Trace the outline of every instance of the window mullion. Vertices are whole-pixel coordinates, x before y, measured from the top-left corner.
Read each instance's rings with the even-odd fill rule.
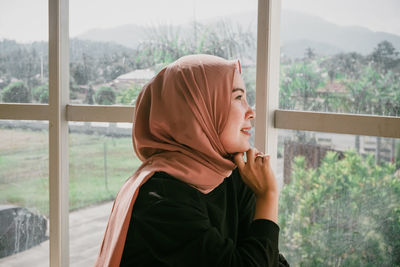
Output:
[[[400,118],[398,117],[377,116],[373,115],[347,114],[312,112],[299,111],[281,110],[275,110],[275,127],[281,129],[301,130],[312,131],[326,132],[342,134],[362,135],[369,136],[377,136],[391,138],[400,138]]]
[[[68,157],[68,122],[66,119],[66,106],[69,101],[69,36],[68,29],[69,13],[69,0],[49,0],[49,177],[50,211],[50,266],[55,267],[69,267],[69,205],[68,190],[69,186]]]
[[[255,147],[261,151],[270,154],[271,166],[276,173],[277,159],[277,130],[274,126],[274,111],[278,108],[279,84],[280,46],[280,28],[281,0],[259,0],[258,5],[257,49],[257,62],[256,85],[256,117],[255,140]],[[282,185],[281,181],[279,184]]]
[[[0,106],[0,119],[3,120],[48,120],[49,116],[49,108],[47,104],[21,104],[9,103],[5,104],[1,103]]]

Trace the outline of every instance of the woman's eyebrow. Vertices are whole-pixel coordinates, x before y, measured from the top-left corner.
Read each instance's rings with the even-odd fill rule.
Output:
[[[244,89],[240,88],[235,88],[232,90],[232,94],[233,93],[237,91],[242,91],[242,93],[245,93]]]

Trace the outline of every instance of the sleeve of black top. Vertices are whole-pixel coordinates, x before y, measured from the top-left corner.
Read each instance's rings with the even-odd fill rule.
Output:
[[[141,230],[136,233],[143,244],[148,249],[152,250],[152,254],[161,261],[171,266],[189,266],[193,267],[198,266],[244,266],[248,267],[255,266],[278,266],[279,253],[278,250],[278,239],[279,227],[273,222],[266,220],[255,220],[251,222],[247,234],[236,245],[231,239],[223,238],[215,227],[211,226],[209,221],[207,215],[203,213],[202,209],[189,202],[181,203],[165,199],[161,199],[139,212],[135,212],[134,226]]]
[[[233,178],[236,189],[234,190],[238,192],[237,196],[238,200],[239,218],[239,240],[245,236],[246,236],[252,221],[254,220],[255,207],[256,203],[256,199],[254,194],[248,186],[243,182],[237,169],[235,169],[233,173]]]
[[[237,186],[239,194],[238,195],[239,219],[239,239],[245,238],[253,221],[256,201],[255,195],[247,185],[243,182],[237,169],[236,168],[233,174]],[[287,267],[290,266],[286,260],[283,255],[279,254],[279,266]],[[272,241],[276,242],[276,246],[278,246],[278,236],[275,237],[277,238]],[[275,224],[271,220],[270,223]]]

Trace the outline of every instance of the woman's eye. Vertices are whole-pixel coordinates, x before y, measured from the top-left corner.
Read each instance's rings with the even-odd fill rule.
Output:
[[[235,99],[240,100],[242,99],[242,95],[238,95]]]

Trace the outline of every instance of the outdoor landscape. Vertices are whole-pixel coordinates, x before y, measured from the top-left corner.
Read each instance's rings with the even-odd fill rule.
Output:
[[[285,146],[289,141],[293,147],[308,145],[308,153],[294,155],[290,176],[283,186],[280,203],[281,252],[296,266],[400,266],[400,239],[394,237],[400,236],[400,139],[374,137],[367,150],[364,136],[350,136],[352,147],[343,151],[336,147],[334,136],[326,146],[312,132],[292,131],[279,137],[278,157],[285,161]],[[292,13],[289,20],[282,21],[282,41],[279,98],[279,108],[293,110],[364,114],[400,117],[400,36],[351,28],[341,27],[320,22],[317,18]],[[184,55],[196,53],[212,54],[229,59],[240,59],[250,104],[255,106],[256,40],[254,25],[243,26],[225,19],[211,24],[195,23],[178,27],[161,26],[149,28],[129,26],[119,28],[123,35],[137,36],[135,42],[114,36],[118,29],[92,31],[70,40],[70,99],[73,104],[134,105],[134,100],[151,73],[156,73],[169,63]],[[70,129],[69,141],[70,173],[70,209],[74,210],[113,199],[120,186],[140,164],[133,151],[131,139],[114,125],[115,130],[93,133]],[[48,217],[48,130],[31,126],[21,127],[0,121],[0,203],[27,207]],[[48,45],[45,41],[25,44],[3,38],[0,42],[0,103],[48,103]],[[310,167],[309,162],[314,151],[326,149],[316,166]],[[319,36],[307,25],[317,25],[324,33]],[[297,21],[303,21],[307,30],[301,35],[301,24]],[[286,30],[293,28],[297,31],[297,37]],[[107,32],[114,32],[113,38],[107,40]],[[81,127],[90,129],[90,125],[82,123]],[[360,31],[363,37],[356,38]],[[340,33],[340,38],[332,38]],[[332,34],[325,33],[329,28]]]

